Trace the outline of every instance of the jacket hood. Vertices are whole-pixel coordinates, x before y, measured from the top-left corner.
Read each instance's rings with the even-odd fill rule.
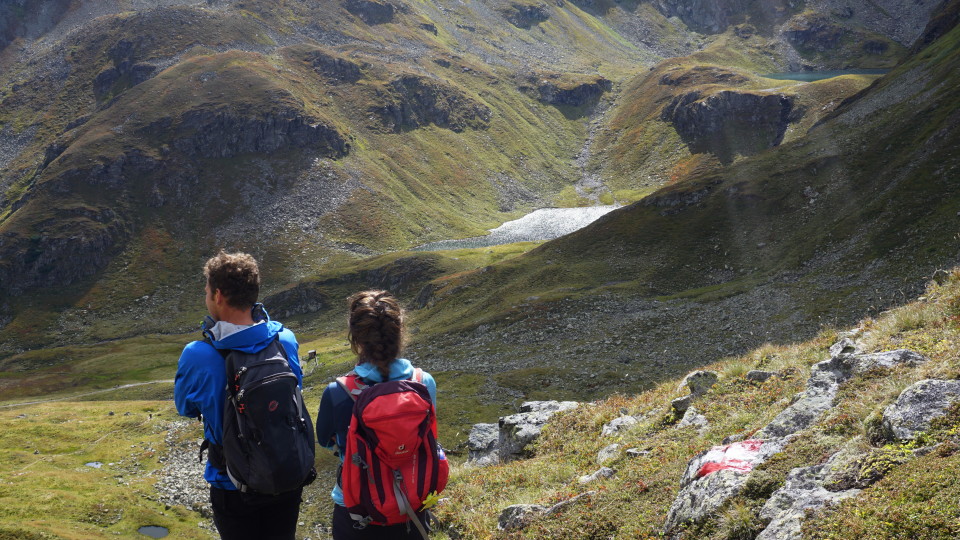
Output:
[[[216,349],[229,349],[236,350],[246,353],[256,353],[263,349],[272,342],[283,329],[282,323],[270,320],[264,311],[261,319],[251,326],[237,325],[223,321],[219,321],[208,327],[208,322],[204,324],[204,334],[209,338]]]
[[[390,369],[389,380],[403,380],[408,379],[413,375],[414,367],[408,359],[401,358],[393,361],[390,365]],[[367,381],[377,383],[384,381],[382,374],[379,371],[372,363],[361,363],[354,367],[354,371],[358,376]]]

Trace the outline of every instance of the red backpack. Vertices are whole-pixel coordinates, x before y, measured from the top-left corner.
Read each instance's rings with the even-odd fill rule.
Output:
[[[427,534],[416,514],[434,505],[447,482],[449,467],[443,450],[437,442],[437,426],[435,409],[426,386],[422,382],[422,370],[416,368],[412,379],[383,382],[367,386],[352,372],[336,380],[355,402],[347,434],[341,480],[345,506],[360,529],[368,524],[389,525],[412,522],[426,539]]]

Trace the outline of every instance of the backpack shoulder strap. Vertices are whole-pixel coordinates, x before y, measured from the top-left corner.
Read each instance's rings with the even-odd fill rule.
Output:
[[[420,368],[415,368],[413,374],[410,379],[411,380],[415,382],[422,383],[423,381],[423,370]]]
[[[356,401],[362,390],[368,386],[361,382],[359,376],[354,372],[352,371],[347,374],[336,379],[338,384],[347,394],[353,401]]]
[[[209,345],[225,359],[231,351],[230,349],[219,349],[214,346],[212,341],[210,337],[205,334],[203,341]]]

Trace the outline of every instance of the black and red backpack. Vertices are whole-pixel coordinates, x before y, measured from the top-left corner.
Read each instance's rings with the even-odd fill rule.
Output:
[[[437,442],[436,412],[427,388],[422,382],[422,370],[416,368],[412,379],[389,381],[367,385],[353,372],[337,379],[338,384],[355,402],[347,434],[341,480],[345,506],[359,529],[369,524],[384,525],[411,523],[427,538],[427,533],[419,519],[438,499],[447,482],[449,467],[443,450]]]

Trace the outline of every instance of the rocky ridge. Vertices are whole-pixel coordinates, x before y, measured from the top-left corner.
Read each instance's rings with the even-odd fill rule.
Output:
[[[754,531],[757,539],[800,539],[805,520],[823,508],[857,496],[884,477],[891,468],[877,464],[889,458],[888,450],[877,447],[884,442],[901,444],[914,440],[931,427],[931,422],[950,413],[960,402],[960,384],[954,380],[921,380],[905,388],[876,422],[874,447],[865,447],[857,438],[848,441],[819,464],[791,469],[780,486],[758,496],[756,490],[765,480],[764,463],[794,449],[797,438],[819,425],[832,409],[839,407],[838,389],[857,377],[874,377],[922,366],[931,360],[915,351],[901,350],[864,354],[861,340],[868,337],[860,327],[848,333],[829,349],[830,358],[812,365],[806,387],[766,426],[748,436],[736,433],[724,439],[723,444],[702,452],[689,461],[680,480],[681,489],[665,517],[663,532],[667,538],[688,538],[700,523],[716,517],[732,498],[750,492],[749,497],[762,497],[758,515],[763,527]],[[690,395],[675,399],[668,409],[666,424],[680,431],[694,424],[678,421],[687,418],[692,399],[711,399],[711,389],[723,375],[712,371],[690,372],[677,389]],[[595,490],[574,495],[552,507],[536,504],[516,504],[503,509],[499,516],[499,530],[520,530],[569,506],[597,495]],[[490,453],[496,454],[496,425],[478,424],[470,435],[470,462],[480,466],[491,464]],[[656,410],[639,416],[623,414],[604,425],[599,436],[615,440],[658,417]],[[619,463],[625,452],[621,443],[605,446],[596,458],[596,464]],[[574,484],[586,485],[618,476],[617,469],[603,466],[594,473],[580,477]],[[894,462],[900,464],[938,450],[943,444],[919,445]],[[755,369],[748,378],[759,384],[784,374],[770,372],[760,375]],[[643,458],[656,448],[626,450],[627,459]],[[509,416],[500,420],[500,440],[511,433]],[[537,405],[557,409],[556,403],[526,404],[528,410]],[[524,438],[524,445],[530,445],[534,438]]]

